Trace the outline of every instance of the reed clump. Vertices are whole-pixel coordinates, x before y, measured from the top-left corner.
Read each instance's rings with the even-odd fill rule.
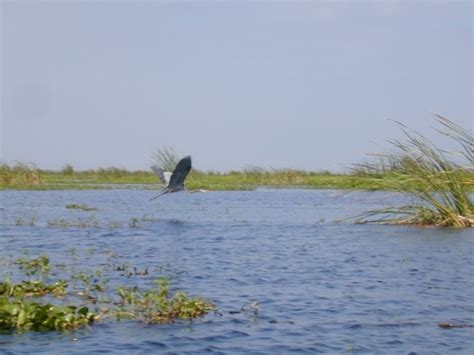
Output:
[[[450,227],[474,227],[474,207],[470,193],[474,184],[474,161],[473,156],[474,140],[472,134],[462,127],[442,116],[436,114],[436,121],[440,127],[435,129],[437,133],[455,142],[460,149],[455,152],[448,152],[438,147],[421,134],[398,122],[406,138],[405,142],[395,140],[389,141],[396,149],[396,153],[384,154],[377,154],[379,162],[360,164],[356,167],[356,173],[376,178],[382,176],[389,182],[391,189],[407,194],[413,198],[413,203],[408,205],[392,207],[367,212],[357,221],[361,223],[377,223],[427,225]]]
[[[152,155],[152,162],[159,167],[166,171],[170,171],[172,172],[175,168],[179,161],[179,157],[173,148],[169,147],[159,147]]]
[[[41,186],[43,183],[41,175],[41,171],[33,164],[29,164],[20,162],[16,162],[12,164],[0,163],[0,186],[12,188],[28,186]]]

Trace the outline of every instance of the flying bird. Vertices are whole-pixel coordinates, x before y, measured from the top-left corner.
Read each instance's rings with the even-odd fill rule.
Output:
[[[150,201],[155,199],[167,193],[182,191],[184,190],[184,181],[192,167],[191,160],[191,156],[186,156],[179,161],[170,178],[167,187],[164,188],[161,193],[154,197],[150,199]],[[153,171],[155,171],[162,181],[162,182],[166,183],[166,173],[169,173],[160,168],[155,166],[156,168],[151,167]]]

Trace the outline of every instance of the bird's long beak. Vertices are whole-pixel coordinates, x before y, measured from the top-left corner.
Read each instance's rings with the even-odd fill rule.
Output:
[[[165,190],[165,191],[150,199],[149,201],[151,201],[158,198],[159,197],[169,192],[169,190]]]

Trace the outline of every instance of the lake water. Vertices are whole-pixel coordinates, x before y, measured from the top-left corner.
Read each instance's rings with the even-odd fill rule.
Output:
[[[0,191],[1,209],[0,265],[4,273],[8,272],[12,260],[28,250],[32,257],[47,253],[53,263],[67,262],[73,253],[89,256],[77,267],[91,268],[105,264],[107,256],[114,255],[116,264],[131,264],[139,270],[150,269],[150,275],[123,277],[116,272],[109,275],[113,285],[129,284],[151,285],[156,276],[167,275],[173,288],[208,299],[217,305],[217,311],[191,322],[181,321],[172,324],[146,325],[130,321],[97,323],[90,328],[72,332],[0,334],[0,353],[89,353],[93,352],[160,353],[246,353],[250,354],[329,353],[414,353],[425,354],[472,353],[474,349],[474,328],[441,329],[438,323],[474,324],[474,242],[472,230],[421,228],[402,226],[356,225],[350,222],[335,223],[334,220],[352,216],[367,210],[403,202],[403,197],[394,193],[329,191],[296,189],[259,189],[255,191],[192,193],[186,192],[167,195],[150,202],[153,192],[140,190],[54,191]],[[86,204],[99,210],[89,212],[64,208],[69,203]],[[69,226],[61,226],[60,220],[71,222]]]

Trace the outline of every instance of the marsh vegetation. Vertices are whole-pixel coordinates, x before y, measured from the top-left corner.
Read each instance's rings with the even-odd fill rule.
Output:
[[[459,149],[454,152],[449,152],[438,147],[420,133],[414,131],[399,123],[407,141],[390,141],[396,152],[387,154],[378,154],[380,160],[376,163],[359,164],[356,168],[357,175],[377,178],[388,175],[393,177],[393,183],[391,189],[407,194],[412,197],[413,203],[408,205],[390,207],[368,212],[358,221],[362,223],[369,222],[396,224],[430,225],[456,227],[472,227],[474,223],[474,205],[471,198],[471,193],[474,186],[474,138],[470,132],[441,116],[437,116],[437,122],[439,126],[436,131],[458,145]]]
[[[214,191],[253,190],[259,186],[274,187],[296,187],[326,189],[363,190],[396,190],[401,183],[401,176],[393,171],[380,172],[356,171],[344,174],[286,169],[247,168],[241,171],[219,172],[205,172],[192,170],[187,178],[186,187],[192,190],[197,189],[204,189]],[[60,171],[45,170],[29,167],[23,164],[22,166],[3,164],[0,185],[0,189],[53,190],[75,189],[86,190],[120,188],[155,189],[160,185],[155,175],[150,171],[129,171],[117,168],[108,168],[95,170],[75,171],[71,174],[65,174]],[[473,178],[473,173],[466,171],[459,176],[467,191],[474,191]],[[5,170],[9,173],[4,175]]]
[[[372,154],[373,162],[356,164],[353,169],[345,174],[335,174],[325,171],[320,172],[286,169],[265,169],[258,167],[249,167],[239,171],[231,171],[224,173],[193,169],[187,178],[186,187],[191,190],[253,190],[259,186],[272,187],[298,187],[324,189],[367,190],[393,190],[412,196],[413,204],[390,207],[374,211],[370,211],[357,220],[361,223],[375,222],[379,223],[408,224],[465,227],[474,226],[474,211],[471,195],[474,190],[473,145],[473,138],[470,132],[441,116],[436,116],[439,127],[436,132],[454,142],[461,148],[455,153],[445,151],[420,134],[399,123],[406,138],[406,142],[396,141],[388,141],[396,152],[385,154]],[[0,189],[86,189],[129,188],[154,189],[161,185],[152,171],[130,171],[115,167],[79,171],[69,164],[60,171],[42,170],[31,164],[17,163],[10,165],[3,163],[0,167]],[[173,170],[178,160],[178,156],[173,149],[164,147],[157,150],[152,157],[153,163],[167,170]],[[77,204],[71,204],[66,207],[90,211],[93,207]]]
[[[32,259],[29,255],[12,261],[12,265],[17,265],[20,272],[14,275],[22,281],[13,282],[9,274],[3,274],[3,280],[0,284],[0,331],[55,331],[76,329],[90,325],[97,321],[132,320],[147,323],[167,323],[182,319],[190,319],[202,316],[214,308],[213,304],[201,298],[194,298],[181,291],[171,292],[168,279],[158,277],[155,282],[156,286],[141,290],[136,286],[121,286],[111,290],[109,286],[109,281],[105,275],[115,271],[123,275],[124,267],[108,265],[103,268],[90,271],[77,270],[74,265],[78,262],[77,253],[71,253],[71,265],[53,265],[46,254]],[[127,277],[136,276],[148,277],[148,271],[142,273],[126,274]]]

